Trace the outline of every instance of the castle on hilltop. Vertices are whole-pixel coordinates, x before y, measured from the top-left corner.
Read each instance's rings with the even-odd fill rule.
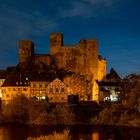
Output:
[[[98,55],[98,40],[96,39],[87,39],[89,40],[81,39],[79,42],[76,46],[64,46],[63,43],[63,35],[60,33],[51,33],[50,36],[50,54],[35,54],[34,51],[34,44],[32,41],[28,40],[21,40],[19,44],[19,63],[21,67],[25,67],[27,63],[50,65],[54,64],[56,65],[58,69],[63,69],[67,71],[78,73],[87,77],[88,80],[96,80],[101,81],[106,75],[106,59],[103,58]]]
[[[34,50],[34,43],[30,40],[21,40],[19,44],[19,60],[18,65],[12,68],[8,68],[5,72],[5,78],[0,77],[0,96],[3,102],[7,103],[15,97],[23,94],[28,98],[32,98],[34,97],[38,99],[48,99],[49,103],[58,102],[67,102],[71,99],[75,98],[79,100],[94,101],[99,102],[110,101],[114,102],[119,101],[119,97],[121,93],[121,85],[119,76],[114,69],[111,69],[110,73],[106,75],[106,59],[102,58],[98,53],[98,39],[90,39],[86,40],[82,38],[77,45],[73,46],[63,46],[63,35],[60,33],[50,33],[50,54],[36,54]]]

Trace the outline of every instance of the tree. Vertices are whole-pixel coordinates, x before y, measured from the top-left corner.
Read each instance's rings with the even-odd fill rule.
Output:
[[[59,124],[63,124],[67,125],[72,124],[75,122],[75,116],[71,108],[67,105],[58,105],[60,104],[56,105],[56,106],[53,110],[53,114],[55,115],[56,123]]]
[[[28,106],[29,100],[23,95],[15,97],[14,96],[13,100],[9,101],[9,103],[7,104],[3,104],[2,107],[2,113],[4,117],[5,121],[16,122],[26,122],[28,119]]]
[[[64,83],[66,83],[71,91],[73,95],[74,94],[79,95],[80,97],[85,99],[85,98],[87,99],[90,95],[91,97],[92,87],[91,81],[86,80],[86,77],[84,76],[79,75],[81,74],[72,74],[70,75],[66,75],[68,76],[64,77]]]
[[[31,98],[29,104],[28,108],[29,118],[28,122],[29,124],[38,125],[46,125],[47,123],[47,117],[48,119],[47,115],[48,117],[46,102],[45,104],[45,100],[38,100],[34,98],[32,100]]]
[[[138,74],[133,74],[126,76],[123,80],[123,89],[124,95],[125,93],[128,97],[128,106],[131,108],[136,107],[134,106],[138,105],[138,100],[140,97],[140,75]]]

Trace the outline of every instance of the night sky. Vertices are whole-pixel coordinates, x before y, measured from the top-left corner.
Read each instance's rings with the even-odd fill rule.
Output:
[[[107,71],[113,66],[120,76],[124,76],[131,73],[140,73],[140,0],[0,0],[0,69],[4,69],[10,66],[15,66],[18,62],[18,46],[19,40],[30,39],[34,41],[36,49],[36,53],[49,53],[49,34],[52,32],[62,32],[64,35],[64,45],[76,45],[79,41],[81,37],[86,39],[93,38],[97,38],[99,41],[99,54],[107,59]]]

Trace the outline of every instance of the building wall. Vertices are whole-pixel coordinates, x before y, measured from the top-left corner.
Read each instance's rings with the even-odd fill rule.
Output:
[[[123,93],[122,92],[122,90],[121,86],[116,86],[118,85],[114,86],[113,86],[109,85],[111,86],[100,86],[99,89],[100,89],[99,92],[99,101],[105,102],[103,101],[115,102],[119,101],[119,94]]]
[[[98,102],[99,100],[99,88],[98,84],[94,79],[92,90],[92,100]]]
[[[30,40],[21,40],[19,43],[19,63],[21,63],[30,62],[33,57],[34,53],[34,43]]]
[[[23,62],[27,62],[34,58],[34,62],[37,63],[42,62],[47,65],[51,63],[51,59],[53,59],[54,63],[60,68],[74,72],[79,73],[82,75],[86,75],[88,80],[101,80],[104,75],[105,77],[106,73],[106,60],[99,60],[98,57],[98,40],[96,39],[91,39],[87,40],[81,39],[77,45],[75,46],[64,46],[63,43],[63,35],[60,33],[51,33],[50,36],[50,56],[46,55],[35,55],[34,52],[34,45],[32,41],[24,40],[20,41],[19,50],[19,63]]]
[[[30,81],[30,97],[37,97],[39,99],[45,99],[45,98],[47,95],[47,90],[48,82],[44,81]]]
[[[67,102],[68,94],[68,87],[60,80],[56,78],[55,80],[50,83],[41,81],[31,81],[30,84],[30,97],[37,97],[39,99],[43,99],[48,98],[49,102]]]
[[[66,85],[60,80],[56,78],[55,80],[50,83],[47,87],[47,91],[49,102],[67,102],[68,100],[68,89]]]
[[[61,45],[62,47],[63,45],[63,35],[60,33],[51,33],[50,36],[50,55],[52,55],[52,56],[60,52]]]
[[[0,79],[0,99],[2,96],[2,87],[1,87],[3,84],[5,80],[6,79]]]
[[[51,61],[51,60],[50,56],[46,55],[35,54],[34,57],[34,62],[37,63],[44,63],[46,65],[50,65]]]
[[[93,39],[87,40],[81,39],[78,45],[76,46],[63,46],[63,43],[60,41],[63,41],[63,36],[59,34],[53,34],[54,38],[52,40],[52,35],[50,35],[50,40],[52,41],[50,44],[50,55],[54,57],[53,58],[59,68],[63,68],[70,71],[79,73],[82,75],[88,75],[86,76],[90,79],[98,79],[98,43],[97,39]]]
[[[98,58],[98,81],[102,81],[104,77],[105,79],[106,76],[106,59]]]
[[[7,103],[14,98],[14,97],[19,96],[23,94],[24,95],[28,98],[30,97],[30,87],[28,86],[5,86],[7,87],[2,87],[2,101],[6,103]]]

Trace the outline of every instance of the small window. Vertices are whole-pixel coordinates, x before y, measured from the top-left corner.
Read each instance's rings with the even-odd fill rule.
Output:
[[[9,98],[9,94],[6,94],[6,97]]]
[[[33,85],[34,89],[36,86],[37,85]]]
[[[59,92],[59,90],[60,89],[56,88],[56,92]]]
[[[53,100],[53,97],[50,97],[50,100]]]
[[[23,91],[27,91],[27,89],[25,88],[23,88]]]
[[[50,88],[50,92],[53,92],[53,90],[54,89]]]
[[[13,91],[16,91],[16,88],[13,88]]]
[[[61,92],[64,92],[64,88],[61,88]]]

